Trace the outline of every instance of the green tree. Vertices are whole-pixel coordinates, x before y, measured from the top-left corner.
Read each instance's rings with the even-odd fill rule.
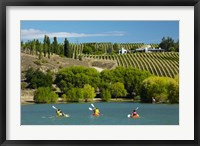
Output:
[[[179,51],[179,41],[175,42],[171,37],[166,37],[168,38],[163,37],[161,43],[159,44],[159,48],[160,47],[166,51]]]
[[[117,98],[118,97],[122,97],[127,95],[127,91],[125,90],[124,85],[123,83],[118,82],[111,85],[111,93],[113,97]]]
[[[29,68],[25,76],[26,78],[26,80],[29,84],[29,88],[33,88],[35,89],[39,87],[51,87],[53,82],[52,79],[52,77],[50,73],[48,73],[46,74],[38,70],[34,71],[31,67],[30,70]]]
[[[169,89],[169,94],[168,99],[170,103],[179,103],[179,86],[178,81],[177,83],[175,79],[174,81],[169,82],[168,91]]]
[[[65,38],[64,43],[64,55],[69,58],[72,58],[73,52],[71,48],[70,49],[69,40],[68,42],[67,38]]]
[[[92,47],[85,45],[84,46],[82,53],[87,54],[92,54],[93,52]]]
[[[40,49],[40,43],[38,39],[36,41],[36,54],[37,56]]]
[[[110,101],[111,97],[111,92],[107,89],[103,89],[101,93],[101,95],[102,101],[106,101],[106,102]]]
[[[44,57],[46,57],[47,49],[48,45],[47,47],[47,36],[45,34],[43,42],[43,49]]]
[[[37,89],[34,93],[34,101],[37,103],[53,103],[57,102],[58,98],[58,96],[55,92],[51,91],[50,87],[41,87]]]
[[[84,93],[83,96],[84,94],[84,99],[86,102],[91,101],[93,100],[96,95],[95,90],[93,87],[88,84],[85,84],[83,88]]]
[[[73,102],[78,102],[82,99],[84,98],[84,93],[82,88],[74,88],[70,89],[67,93],[67,99],[65,100]]]
[[[39,52],[39,60],[41,60],[42,59],[42,55],[43,47],[42,43],[40,43]]]
[[[119,44],[115,43],[114,42],[113,49],[116,54],[117,52],[118,54],[118,52],[120,48]]]
[[[178,84],[173,78],[165,77],[159,77],[153,76],[144,80],[142,84],[141,91],[141,100],[144,102],[152,102],[152,98],[153,98],[158,102],[178,102]]]
[[[86,68],[82,66],[72,66],[74,67],[65,68],[61,69],[56,75],[55,83],[56,83],[59,88],[63,91],[73,87],[79,88],[83,88],[85,84],[89,84],[90,85],[96,89],[98,86],[100,82],[100,78],[99,74],[95,69],[91,68]],[[65,88],[63,88],[63,83],[65,84]],[[62,84],[61,82],[62,80]]]
[[[50,44],[50,39],[47,35],[46,42],[47,48],[48,58],[50,58],[51,52],[51,44],[50,46],[51,42]]]
[[[57,37],[54,37],[53,39],[52,48],[52,52],[56,54],[59,54],[58,47]]]

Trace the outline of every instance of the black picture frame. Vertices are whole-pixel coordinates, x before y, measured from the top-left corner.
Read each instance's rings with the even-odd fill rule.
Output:
[[[198,90],[199,84],[199,78],[198,78],[200,59],[199,60],[200,53],[199,49],[200,37],[199,38],[200,32],[200,4],[199,0],[122,0],[62,0],[0,0],[0,11],[1,9],[0,16],[0,71],[1,69],[0,76],[0,110],[0,144],[3,146],[17,146],[26,145],[30,146],[35,145],[39,146],[52,145],[60,146],[63,145],[71,145],[75,146],[82,145],[114,145],[118,146],[123,145],[129,145],[138,146],[136,145],[144,146],[148,145],[149,146],[157,145],[166,146],[172,145],[181,146],[195,146],[199,145],[199,112],[199,108],[200,109],[198,105],[200,105],[199,94],[200,90]],[[194,38],[194,42],[195,46],[194,51],[194,78],[195,76],[194,85],[195,89],[194,90],[195,95],[194,110],[194,126],[195,124],[194,133],[194,140],[123,140],[114,141],[112,140],[75,140],[77,141],[71,140],[64,140],[60,141],[56,140],[51,141],[47,140],[7,140],[6,137],[6,76],[6,6],[194,6],[194,31],[195,29]]]

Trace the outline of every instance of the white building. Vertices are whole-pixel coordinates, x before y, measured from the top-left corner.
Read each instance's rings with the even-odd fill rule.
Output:
[[[127,50],[122,47],[122,48],[123,49],[119,50],[119,54],[126,54],[127,52]]]
[[[135,52],[147,52],[145,53],[152,52],[163,52],[166,50],[159,48],[160,49],[153,48],[152,49],[150,45],[149,45],[145,46],[146,47],[136,49]]]

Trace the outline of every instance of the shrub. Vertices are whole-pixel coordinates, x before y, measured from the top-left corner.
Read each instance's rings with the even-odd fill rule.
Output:
[[[95,93],[95,89],[91,86],[89,84],[85,84],[83,88],[83,96],[85,97],[83,97],[86,102],[88,101],[92,101],[96,95]]]
[[[41,87],[37,89],[34,93],[34,101],[37,103],[53,103],[57,102],[58,98],[58,96],[55,92],[51,91],[52,90],[48,87]]]
[[[66,94],[62,94],[61,98],[64,99],[68,98],[67,97]]]
[[[67,92],[67,98],[66,99],[67,101],[78,102],[82,99],[83,99],[84,96],[83,93],[84,95],[83,90],[82,88],[73,88],[71,89]]]
[[[124,84],[119,82],[116,82],[118,83],[114,83],[111,87],[111,90],[112,96],[116,97],[114,98],[126,96],[127,94],[127,92],[125,88],[124,89]]]
[[[31,67],[27,72],[25,76],[27,80],[25,80],[29,83],[29,87],[31,88],[35,88],[33,89],[40,87],[51,87],[53,82],[52,79],[52,75],[49,73],[46,74],[38,70],[34,71]]]
[[[163,77],[150,77],[146,79],[145,79],[142,84],[141,93],[141,100],[144,102],[152,102],[152,98],[153,98],[158,102],[168,102],[168,101],[172,103],[177,103],[178,101],[178,97],[179,93],[178,88],[179,88],[178,84],[173,78]]]
[[[102,101],[106,101],[106,102],[110,101],[111,97],[111,92],[107,89],[103,89],[101,93],[101,95]]]

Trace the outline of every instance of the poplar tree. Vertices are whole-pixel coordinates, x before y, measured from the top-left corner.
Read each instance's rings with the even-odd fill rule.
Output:
[[[68,42],[67,38],[65,38],[64,43],[64,56],[68,57],[69,58],[73,57],[72,56],[72,50],[70,49],[69,40]]]
[[[51,49],[50,40],[48,36],[47,37],[46,41],[47,47],[48,58],[50,58]]]
[[[52,48],[52,52],[56,54],[58,54],[58,46],[57,37],[54,37],[53,39]]]
[[[47,40],[47,36],[45,34],[43,42],[43,49],[44,57],[46,57],[47,49],[47,42],[46,44]]]

